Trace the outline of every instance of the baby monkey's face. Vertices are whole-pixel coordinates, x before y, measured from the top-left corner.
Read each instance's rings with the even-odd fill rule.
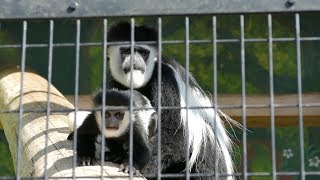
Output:
[[[122,120],[123,120],[125,112],[123,111],[106,111],[105,114],[105,118],[106,124],[105,122],[106,128],[107,129],[118,129],[120,125]]]
[[[129,112],[128,110],[109,110],[112,108],[125,108],[127,109],[127,107],[121,106],[106,106],[107,109],[104,114],[102,111],[96,111],[95,113],[95,117],[98,127],[105,127],[103,133],[106,138],[112,138],[119,137],[125,134],[129,128]],[[104,120],[105,124],[104,125],[102,124],[103,118],[104,116]]]

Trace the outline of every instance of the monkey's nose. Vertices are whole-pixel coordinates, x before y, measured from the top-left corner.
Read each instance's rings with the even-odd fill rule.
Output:
[[[142,72],[143,74],[144,72],[144,71],[143,67],[140,66],[135,63],[133,65],[133,70],[138,70]],[[125,74],[127,74],[131,71],[131,67],[130,66],[127,66],[123,67],[123,70]]]
[[[125,74],[128,74],[129,73],[131,68],[129,67],[124,67],[123,70]]]

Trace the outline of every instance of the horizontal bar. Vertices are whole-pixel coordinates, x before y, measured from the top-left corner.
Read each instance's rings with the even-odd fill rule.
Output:
[[[294,171],[284,172],[286,171],[280,172],[279,171],[275,173],[278,176],[296,176],[300,175],[300,172]],[[250,176],[270,176],[272,175],[271,172],[248,172],[247,175]],[[178,177],[182,178],[185,177],[185,174],[162,174],[162,177],[172,177],[176,178]],[[308,176],[310,176],[314,175],[319,176],[320,175],[320,171],[308,171],[304,173]],[[0,180],[13,180],[17,178],[13,176],[2,176],[4,177],[0,177]],[[215,174],[191,174],[191,177],[208,176],[212,176]],[[129,177],[130,176],[103,176],[106,178],[121,178],[125,179]],[[102,176],[84,176],[80,177],[76,177],[80,179],[85,178],[99,178]],[[73,177],[50,177],[50,179],[68,179]],[[155,177],[156,175],[147,174],[143,174],[144,177]],[[219,174],[220,178],[221,177],[231,176],[229,174]],[[235,173],[231,175],[234,176],[240,176],[243,174],[241,173]],[[31,179],[43,179],[43,177],[34,177]],[[30,177],[21,177],[21,179],[30,179]],[[141,176],[136,176],[139,177]]]
[[[247,110],[248,109],[255,109],[266,108],[270,108],[270,105],[266,104],[258,104],[256,105],[246,105]],[[217,107],[220,109],[241,109],[243,105],[222,105]],[[274,107],[277,108],[291,108],[298,107],[298,104],[275,104]],[[179,106],[162,106],[161,108],[165,110],[171,110],[186,109],[187,107]],[[46,112],[46,109],[25,109],[24,112],[27,113],[33,112],[36,113],[42,113]],[[60,109],[53,109],[49,112],[56,113],[62,112],[60,113],[68,112],[72,112],[76,109],[64,109],[66,110]],[[316,103],[312,104],[302,104],[302,107],[307,108],[320,108],[320,103]],[[207,109],[214,108],[214,106],[189,106],[188,105],[188,109]],[[78,111],[90,111],[94,110],[97,111],[101,110],[101,108],[78,108]],[[0,114],[3,113],[17,113],[20,111],[16,110],[0,110]],[[119,107],[115,108],[108,108],[108,110],[128,110],[128,108],[122,108]],[[133,110],[137,111],[140,110],[153,109],[151,108],[134,108]]]
[[[320,1],[316,0],[300,0],[295,2],[287,0],[267,0],[263,1],[251,0],[242,1],[236,0],[212,0],[208,1],[200,0],[187,0],[183,1],[179,0],[135,0],[134,3],[130,1],[98,0],[61,0],[57,1],[47,0],[26,0],[22,1],[0,0],[0,19],[33,19],[56,18],[66,18],[70,17],[75,18],[118,16],[169,15],[187,15],[210,14],[253,13],[278,12],[301,12],[320,11]]]
[[[246,42],[250,42],[253,43],[257,42],[258,43],[264,42],[268,42],[268,38],[248,38],[243,40]],[[98,46],[102,46],[104,42],[84,42],[79,44],[82,47]],[[287,37],[289,38],[273,38],[273,42],[294,42],[296,38],[291,38]],[[240,39],[217,39],[217,43],[233,43],[240,42]],[[53,47],[74,47],[76,43],[55,43],[54,42]],[[212,40],[189,40],[190,44],[205,44],[212,43]],[[3,48],[21,48],[21,44],[0,44],[0,49]],[[183,40],[165,40],[167,41],[162,41],[162,44],[182,44],[186,42]],[[48,47],[48,44],[26,44],[27,49],[28,48],[43,48]],[[301,37],[300,41],[320,41],[320,37]],[[117,45],[130,44],[130,42],[108,42],[108,45]],[[152,41],[148,41],[150,42],[136,42],[136,44],[156,44],[156,42]]]

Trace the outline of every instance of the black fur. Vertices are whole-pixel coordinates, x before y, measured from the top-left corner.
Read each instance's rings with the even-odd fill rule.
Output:
[[[81,126],[77,130],[77,156],[80,164],[83,159],[90,159],[91,165],[95,159],[95,153],[96,149],[95,144],[97,136],[102,133],[101,132],[96,121],[95,113],[93,110],[92,113],[88,115]],[[138,116],[139,111],[134,111],[133,134],[133,167],[140,170],[147,164],[151,156],[151,151],[149,147],[149,139],[147,131],[143,126]],[[127,129],[120,137],[112,138],[106,138],[105,142],[110,151],[105,154],[106,160],[111,161],[117,163],[124,164],[129,163],[129,126]],[[121,91],[116,89],[106,90],[106,105],[115,106],[124,106],[129,107],[130,101],[130,91]],[[137,91],[133,91],[133,106],[137,108],[143,108],[149,101]],[[93,100],[95,107],[102,106],[103,91],[99,90],[94,97]],[[149,130],[154,131],[154,125],[156,120],[156,116],[152,115],[150,122]],[[68,137],[69,140],[73,140],[74,132],[73,131]]]
[[[162,173],[180,173],[186,171],[186,140],[184,134],[184,130],[181,124],[181,118],[180,109],[162,109],[161,114],[161,169]],[[158,67],[159,63],[155,61],[155,67],[151,78],[145,86],[135,89],[145,96],[151,101],[151,105],[157,109],[159,99],[158,98],[158,93],[161,92],[161,107],[181,107],[180,95],[177,81],[175,77],[176,72],[182,79],[185,83],[186,72],[184,68],[173,59],[166,57],[161,57],[161,89],[158,89]],[[210,173],[214,172],[214,163],[215,161],[213,144],[208,143],[205,149],[203,148],[200,153],[201,156],[191,170],[192,173]],[[130,30],[131,26],[129,23],[121,22],[109,30],[109,40],[114,41],[118,40],[125,41],[130,41]],[[157,149],[157,134],[150,139],[150,146],[152,153],[151,159],[143,171],[145,173],[156,173],[158,168],[157,163],[158,152]],[[143,26],[139,26],[135,28],[135,41],[157,41],[157,33],[154,29]],[[123,90],[125,90],[129,88],[118,82],[113,77],[107,76],[110,78],[107,85],[107,88],[117,88]],[[189,88],[197,88],[201,94],[206,95],[191,74],[189,74]],[[223,157],[218,157],[219,172],[226,172],[226,165]]]
[[[106,105],[113,106],[125,106],[129,107],[130,101],[129,91],[119,91],[115,89],[113,90],[108,89],[110,90],[107,90],[105,100]],[[100,106],[102,106],[103,94],[102,90],[100,90],[94,95],[93,99],[94,105],[95,107]],[[135,98],[140,98],[141,95],[136,93],[133,94],[136,96],[140,96]],[[134,101],[133,103],[135,103]]]
[[[109,42],[126,41],[130,41],[131,39],[131,26],[129,23],[125,22],[119,22],[110,29],[109,29],[107,38]],[[156,31],[153,29],[146,26],[135,26],[134,31],[135,35],[134,40],[137,41],[157,41],[158,37],[157,31]]]
[[[162,156],[162,173],[178,173],[182,172],[185,168],[186,151],[183,133],[183,128],[177,128],[181,126],[180,122],[180,109],[163,109],[161,112],[161,132],[162,150],[161,148]],[[163,58],[162,68],[162,72],[161,93],[161,107],[179,107],[180,105],[179,91],[177,83],[174,77],[174,71],[167,65],[165,63],[168,59]],[[156,67],[151,79],[147,85],[143,87],[136,90],[143,94],[151,101],[151,105],[156,109],[158,105],[158,72]],[[157,164],[155,163],[157,159],[157,136],[155,136],[150,139],[150,144],[152,148],[152,159],[146,168],[144,172],[151,173],[155,173],[157,170]],[[124,90],[129,89],[115,80],[111,79],[108,84],[108,88],[115,87]],[[154,66],[157,67],[158,63]]]

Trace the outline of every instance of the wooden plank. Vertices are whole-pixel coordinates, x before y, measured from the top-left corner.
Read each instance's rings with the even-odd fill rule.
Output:
[[[298,115],[298,100],[297,94],[285,94],[283,95],[275,95],[274,99],[275,109],[275,122],[277,127],[298,127],[299,122]],[[246,112],[247,116],[247,123],[248,127],[270,127],[270,110],[269,95],[250,95],[246,97],[246,102],[247,108]],[[303,95],[303,104],[308,106],[303,107],[303,119],[305,127],[320,127],[320,93],[307,93]],[[241,95],[222,95],[218,97],[218,102],[219,106],[238,106],[238,108],[227,109],[223,109],[223,111],[234,119],[241,123],[242,123],[242,112],[241,105],[242,100]],[[283,107],[285,106],[291,106],[289,107]]]
[[[283,95],[275,95],[274,101],[276,106],[275,111],[275,121],[277,127],[298,127],[298,103],[296,94],[285,94]],[[270,113],[269,100],[269,95],[249,95],[246,97],[247,113],[247,127],[270,127]],[[320,93],[307,93],[303,95],[303,104],[310,106],[308,107],[303,107],[303,119],[305,127],[320,127]],[[241,110],[242,100],[241,95],[233,94],[218,95],[218,105],[223,111],[234,119],[241,123],[242,123],[242,108]],[[92,109],[91,95],[79,95],[79,103],[78,107],[82,109]],[[65,97],[71,102],[73,102],[74,96],[68,95]],[[286,105],[290,106],[292,107],[282,107]],[[233,106],[234,108],[229,107]]]
[[[16,173],[17,171],[17,160],[20,165],[19,172],[20,176],[25,177],[43,177],[46,171],[48,177],[72,177],[73,170],[72,166],[73,158],[73,146],[71,141],[67,140],[67,137],[70,132],[67,122],[68,116],[68,112],[63,112],[51,113],[48,118],[46,115],[47,91],[48,82],[41,77],[33,73],[25,72],[23,84],[23,99],[22,103],[24,112],[21,119],[21,131],[18,133],[18,125],[19,113],[0,113],[0,119],[8,142]],[[0,70],[0,110],[19,110],[20,88],[20,79],[21,73],[10,68],[5,70]],[[60,111],[73,109],[74,107],[55,87],[51,85],[51,102],[50,106],[51,110]],[[101,165],[78,167],[74,168],[76,177],[85,177],[92,176],[100,178],[101,172]],[[128,174],[118,172],[117,165],[108,162],[103,168],[103,176],[128,176]],[[21,149],[17,148],[18,135],[20,135],[21,145]],[[22,152],[19,161],[16,156],[17,151]],[[47,154],[45,150],[46,146],[46,134],[48,135]],[[47,155],[47,169],[45,169],[45,158]],[[49,123],[48,129],[46,129],[46,123],[47,119]],[[32,110],[38,112],[29,112]]]

